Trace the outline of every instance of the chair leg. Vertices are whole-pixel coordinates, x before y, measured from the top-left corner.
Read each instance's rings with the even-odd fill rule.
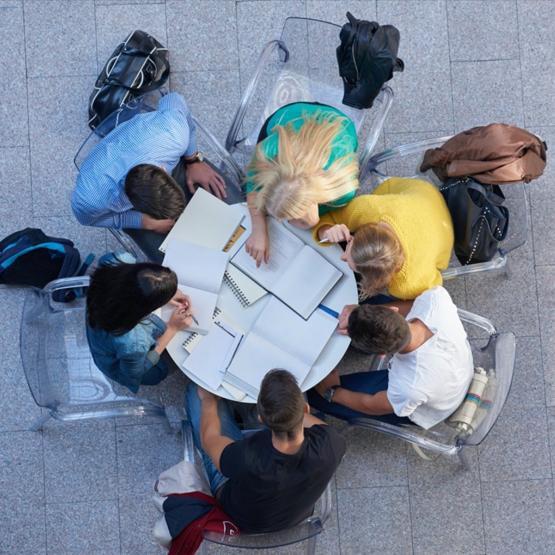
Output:
[[[464,470],[468,470],[470,469],[470,465],[464,449],[464,447],[458,451],[458,454],[459,460]]]
[[[316,544],[318,535],[314,535],[306,540],[307,542],[306,551],[307,555],[315,555],[316,551]]]
[[[30,429],[32,431],[42,431],[44,425],[51,417],[50,413],[49,412],[46,414],[41,416],[35,420]]]

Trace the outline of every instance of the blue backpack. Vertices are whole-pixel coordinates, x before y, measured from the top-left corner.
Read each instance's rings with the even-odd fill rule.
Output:
[[[51,281],[60,278],[83,275],[89,264],[81,265],[81,258],[79,252],[70,240],[46,236],[40,229],[27,228],[10,235],[0,242],[0,283],[15,285],[29,285],[41,288]],[[55,300],[72,300],[69,298],[60,299]]]

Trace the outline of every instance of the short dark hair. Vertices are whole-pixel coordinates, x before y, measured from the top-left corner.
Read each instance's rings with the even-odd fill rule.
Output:
[[[363,304],[353,310],[349,316],[348,325],[348,333],[351,338],[354,347],[364,352],[378,354],[389,354],[396,353],[407,345],[411,338],[409,327],[405,319],[400,313],[385,306]]]
[[[177,219],[186,207],[186,201],[184,192],[172,176],[158,166],[147,164],[141,164],[132,168],[128,173],[125,179],[125,191],[131,203],[135,209],[156,219]]]
[[[295,436],[303,422],[305,402],[303,395],[294,376],[286,370],[280,369],[273,369],[266,374],[261,384],[257,402],[257,409],[261,420],[276,436],[291,438]]]
[[[98,267],[92,275],[87,294],[87,316],[89,325],[94,328],[98,328],[117,335],[128,332],[150,313],[168,302],[175,294],[177,290],[177,275],[167,267],[149,263],[139,263],[137,264],[122,264],[110,267]]]

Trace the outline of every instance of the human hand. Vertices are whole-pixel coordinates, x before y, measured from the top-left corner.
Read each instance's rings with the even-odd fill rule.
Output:
[[[186,184],[192,195],[195,191],[195,184],[199,185],[206,190],[210,192],[220,199],[227,197],[225,182],[222,177],[207,164],[204,162],[196,162],[187,166],[186,171]]]
[[[175,223],[175,220],[171,219],[156,219],[146,214],[142,214],[142,223],[143,229],[150,230],[162,234],[167,234],[171,230]]]
[[[268,263],[269,259],[269,241],[267,229],[263,228],[258,229],[254,228],[246,242],[246,252],[252,256],[255,260],[258,268],[262,262]]]
[[[175,294],[169,302],[170,305],[177,307],[181,307],[187,310],[191,306],[191,302],[190,297],[186,295],[178,289]]]
[[[177,331],[183,330],[191,326],[193,321],[192,316],[190,311],[190,307],[185,308],[182,306],[178,306],[173,312],[168,322],[168,327]]]
[[[344,241],[349,241],[351,238],[351,234],[349,229],[346,225],[342,224],[337,224],[330,227],[320,229],[318,233],[320,240],[324,240],[330,243],[338,243]]]
[[[338,333],[344,335],[348,335],[348,323],[350,315],[353,311],[353,310],[359,306],[356,304],[352,304],[350,305],[346,305],[343,309],[339,316]]]
[[[338,370],[335,369],[319,383],[315,387],[315,389],[320,396],[324,395],[325,391],[332,387],[339,386],[340,384],[340,378]]]

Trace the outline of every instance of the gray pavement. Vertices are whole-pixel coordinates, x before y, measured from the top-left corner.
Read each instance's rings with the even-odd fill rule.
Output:
[[[26,226],[39,226],[48,233],[73,238],[83,253],[101,253],[115,244],[104,230],[80,227],[70,214],[69,195],[76,175],[71,158],[87,133],[86,103],[95,78],[112,49],[132,28],[144,28],[170,47],[172,58],[172,88],[183,91],[197,116],[222,140],[263,43],[277,36],[287,15],[310,16],[342,23],[347,8],[359,17],[396,25],[401,31],[401,52],[407,69],[393,80],[396,99],[383,135],[387,145],[459,131],[472,125],[502,121],[526,127],[555,145],[555,2],[530,0],[363,0],[341,1],[293,0],[230,1],[226,0],[0,0],[0,33],[5,48],[0,67],[0,237]],[[533,227],[527,245],[513,254],[510,277],[474,277],[448,285],[459,305],[491,318],[501,330],[512,330],[518,336],[514,388],[495,428],[480,448],[470,451],[471,470],[467,472],[451,461],[422,462],[406,445],[365,431],[349,431],[349,449],[335,479],[333,514],[317,544],[322,554],[544,554],[555,553],[554,477],[555,447],[555,257],[553,166],[549,165],[544,176],[527,187]],[[23,291],[0,289],[2,313],[0,392],[0,554],[154,555],[161,552],[149,535],[157,513],[149,500],[152,484],[161,470],[179,461],[181,442],[158,423],[136,421],[51,425],[42,433],[27,431],[38,414],[23,377],[17,344]],[[364,367],[364,360],[350,352],[342,366],[346,371]],[[174,375],[167,387],[178,393],[185,381]]]

